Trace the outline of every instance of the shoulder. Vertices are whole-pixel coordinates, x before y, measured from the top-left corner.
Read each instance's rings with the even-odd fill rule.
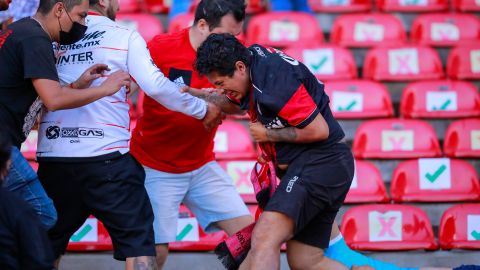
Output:
[[[148,43],[148,48],[163,49],[171,49],[175,47],[176,47],[183,42],[188,34],[189,33],[184,31],[186,30],[182,30],[182,31],[171,33],[160,34],[156,36],[149,42]]]
[[[10,25],[7,29],[11,31],[11,36],[13,40],[17,43],[27,43],[33,46],[37,46],[41,44],[48,44],[49,47],[52,47],[51,42],[48,37],[46,33],[36,21],[30,18],[24,18]]]

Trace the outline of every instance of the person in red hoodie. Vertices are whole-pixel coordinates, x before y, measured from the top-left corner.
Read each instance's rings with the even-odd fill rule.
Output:
[[[216,130],[206,131],[200,120],[169,110],[154,100],[146,96],[143,105],[144,112],[138,121],[131,140],[131,152],[144,167],[146,174],[145,186],[149,195],[155,215],[154,224],[155,239],[158,265],[162,268],[168,254],[168,243],[176,241],[179,207],[182,202],[193,212],[202,228],[207,232],[212,232],[220,229],[231,235],[253,222],[250,213],[232,183],[231,179],[215,160],[213,149]],[[182,85],[186,85],[197,88],[212,88],[206,77],[201,77],[193,69],[197,49],[211,33],[230,33],[236,35],[241,32],[245,15],[245,5],[243,0],[204,0],[199,3],[196,13],[193,26],[176,33],[166,34],[157,36],[147,44],[153,60],[157,66],[170,80]]]

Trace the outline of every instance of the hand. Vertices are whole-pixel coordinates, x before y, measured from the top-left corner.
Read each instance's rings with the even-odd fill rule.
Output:
[[[129,86],[130,84],[130,75],[127,73],[123,71],[119,70],[107,76],[107,79],[102,83],[101,87],[104,88],[105,92],[105,96],[108,96],[113,94],[120,90],[123,87]]]
[[[249,124],[250,132],[252,136],[255,141],[260,143],[264,142],[268,142],[270,141],[267,135],[267,130],[264,125],[257,121],[258,122],[252,122]]]
[[[72,84],[74,89],[84,89],[90,87],[91,83],[95,80],[103,76],[105,71],[110,71],[110,70],[107,65],[103,64],[95,64],[89,68],[74,82]]]
[[[207,103],[208,105],[206,114],[203,120],[203,123],[207,131],[211,131],[212,130],[222,123],[223,118],[224,120],[224,115],[219,107],[215,105],[212,103]]]

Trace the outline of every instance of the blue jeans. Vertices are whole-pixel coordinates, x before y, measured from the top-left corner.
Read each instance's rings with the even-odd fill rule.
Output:
[[[31,205],[34,210],[39,217],[41,224],[47,229],[51,228],[57,221],[57,214],[52,201],[47,195],[41,184],[37,175],[28,162],[23,156],[17,147],[12,146],[11,155],[11,163],[7,177],[5,178],[4,185],[6,189],[14,193]]]

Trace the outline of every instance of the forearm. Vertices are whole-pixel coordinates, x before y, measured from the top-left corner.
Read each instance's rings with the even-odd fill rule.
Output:
[[[266,134],[269,141],[274,142],[280,142],[303,143],[309,143],[321,141],[327,139],[329,135],[329,128],[323,117],[319,114],[309,125],[302,129],[294,127],[289,127],[278,129],[267,129]]]
[[[231,102],[226,96],[226,95],[208,91],[189,88],[188,92],[192,95],[214,104],[218,106],[224,113],[229,114],[245,114],[245,111],[241,110],[239,105],[237,105]]]
[[[53,110],[71,109],[83,106],[93,102],[104,97],[105,93],[104,89],[100,86],[86,89],[73,89],[69,87],[63,86],[60,90],[58,95],[54,97],[53,106]]]

